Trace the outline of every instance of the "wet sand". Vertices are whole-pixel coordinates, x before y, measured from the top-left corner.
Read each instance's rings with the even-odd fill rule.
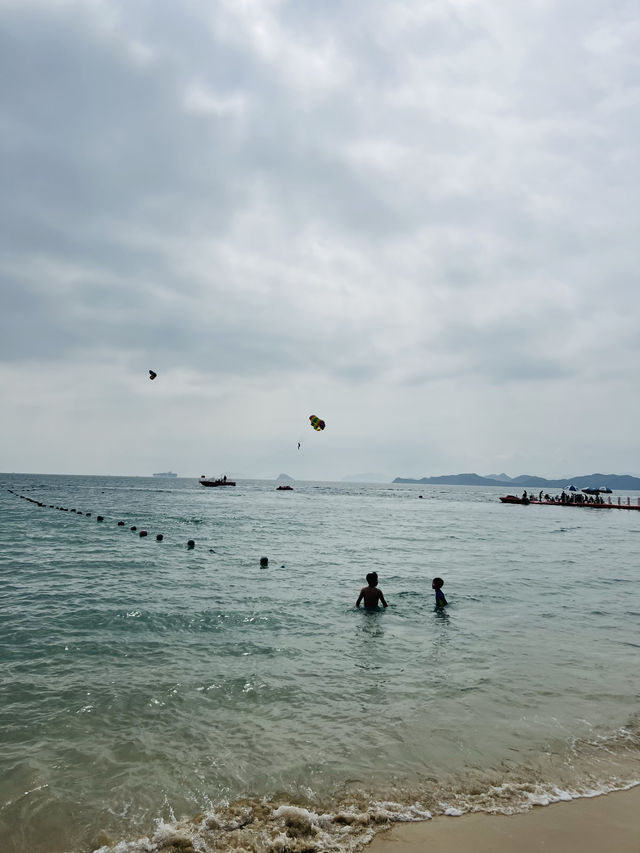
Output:
[[[606,850],[616,853],[640,853],[640,785],[632,789],[603,796],[553,804],[545,807],[534,807],[531,812],[510,816],[474,814],[457,818],[440,816],[426,822],[395,825],[390,831],[379,836],[366,849],[367,853],[601,853]]]

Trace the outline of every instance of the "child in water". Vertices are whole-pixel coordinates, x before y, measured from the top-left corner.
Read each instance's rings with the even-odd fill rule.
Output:
[[[364,600],[364,608],[370,610],[377,610],[379,601],[385,608],[388,606],[381,590],[377,588],[378,580],[377,572],[371,572],[366,575],[368,586],[362,588],[356,603],[356,607],[360,608],[360,602]]]
[[[444,594],[442,591],[443,581],[441,578],[437,577],[432,580],[432,588],[435,592],[435,604],[436,608],[441,608],[448,605],[448,603]]]

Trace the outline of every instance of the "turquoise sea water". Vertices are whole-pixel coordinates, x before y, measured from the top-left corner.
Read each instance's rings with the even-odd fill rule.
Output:
[[[7,853],[54,853],[246,850],[354,850],[390,821],[472,810],[516,812],[538,803],[625,787],[640,782],[639,650],[640,646],[640,512],[501,505],[499,489],[299,482],[292,492],[277,492],[273,481],[240,481],[235,488],[203,489],[194,480],[16,475],[0,475],[0,848]],[[370,614],[353,607],[367,571],[377,570],[389,610]],[[449,609],[435,613],[430,580],[443,576]]]

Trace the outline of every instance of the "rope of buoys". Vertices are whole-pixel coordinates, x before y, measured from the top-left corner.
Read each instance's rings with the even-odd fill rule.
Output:
[[[70,512],[88,517],[92,516],[92,512],[84,512],[76,508],[68,508],[51,504],[47,507],[65,512]],[[46,508],[46,504],[25,495],[21,495],[8,487],[7,492],[42,508]],[[195,547],[195,541],[191,539],[187,541],[187,549],[192,551]],[[143,529],[139,531],[139,538],[145,538],[149,535],[147,530]],[[156,542],[164,542],[164,536],[160,533],[155,536]],[[104,522],[105,517],[101,515],[96,515],[96,522]],[[125,527],[125,522],[121,520],[117,522],[117,526],[121,527]],[[130,529],[133,533],[138,531],[137,525],[132,525]],[[215,553],[213,549],[209,549],[211,553]]]

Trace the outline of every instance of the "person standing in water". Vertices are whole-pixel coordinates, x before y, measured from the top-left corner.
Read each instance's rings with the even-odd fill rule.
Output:
[[[435,592],[435,604],[436,608],[441,608],[447,606],[448,603],[442,589],[444,582],[441,578],[437,577],[432,580],[432,588]]]
[[[371,572],[366,575],[368,586],[362,588],[356,603],[356,607],[360,607],[361,601],[364,601],[364,607],[368,610],[377,610],[379,601],[386,608],[388,605],[381,590],[377,588],[378,580],[378,576],[376,572]]]

